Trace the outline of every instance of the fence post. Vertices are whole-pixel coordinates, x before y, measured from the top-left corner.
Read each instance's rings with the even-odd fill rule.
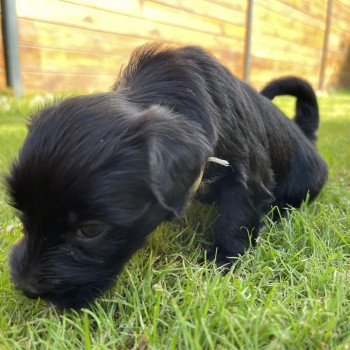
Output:
[[[325,76],[326,70],[327,60],[329,45],[329,39],[331,23],[332,14],[333,6],[333,0],[328,0],[327,5],[327,13],[326,17],[325,30],[323,43],[323,47],[321,59],[320,73],[319,78],[319,82],[318,89],[322,91],[325,87]]]
[[[19,51],[18,38],[18,30],[15,0],[1,0],[2,18],[3,43],[4,47],[4,51],[5,65],[7,85],[12,88],[16,96],[20,96],[23,92],[22,87],[22,83],[20,67]]]
[[[252,32],[253,12],[254,0],[248,0],[247,9],[246,20],[245,39],[245,43],[244,64],[244,77],[243,75],[244,80],[248,83],[250,79],[250,75],[251,55],[251,42]]]

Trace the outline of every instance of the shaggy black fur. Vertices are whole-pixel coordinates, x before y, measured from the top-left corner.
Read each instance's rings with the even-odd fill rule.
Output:
[[[167,48],[154,44],[137,49],[118,80],[112,92],[71,98],[44,109],[31,119],[28,135],[7,179],[8,191],[14,207],[18,210],[24,229],[24,236],[13,248],[10,259],[12,278],[17,287],[30,297],[41,297],[61,307],[78,307],[87,303],[111,286],[123,266],[134,252],[143,245],[147,236],[163,221],[180,215],[196,190],[195,185],[204,169],[203,181],[197,193],[202,202],[217,203],[220,213],[214,233],[218,265],[233,262],[227,257],[237,257],[250,246],[249,234],[255,241],[261,217],[275,204],[282,209],[288,205],[299,206],[308,192],[313,199],[322,188],[327,176],[327,167],[312,144],[318,124],[318,109],[315,94],[306,82],[293,78],[275,81],[262,91],[269,99],[282,92],[298,96],[296,123],[290,120],[266,98],[236,78],[223,66],[199,47]],[[231,168],[206,162],[211,155],[230,161]]]

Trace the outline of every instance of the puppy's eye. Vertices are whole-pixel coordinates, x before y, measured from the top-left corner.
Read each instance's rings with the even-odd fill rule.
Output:
[[[105,224],[99,223],[88,223],[90,224],[85,224],[80,227],[77,231],[77,235],[84,238],[93,238],[98,236],[105,232],[107,230],[107,226]]]

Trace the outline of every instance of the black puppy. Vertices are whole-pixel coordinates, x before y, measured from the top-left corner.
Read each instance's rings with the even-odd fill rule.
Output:
[[[318,124],[318,108],[313,90],[306,82],[290,78],[272,83],[262,93],[270,98],[282,92],[298,96],[296,121],[291,121],[266,98],[236,78],[214,58],[198,47],[165,48],[156,44],[150,44],[137,49],[118,80],[112,92],[71,98],[44,109],[31,119],[27,137],[7,179],[9,194],[23,224],[23,237],[13,248],[10,259],[12,278],[18,288],[30,297],[41,297],[61,307],[76,307],[86,304],[113,284],[116,276],[133,253],[144,244],[146,237],[163,221],[180,215],[201,184],[197,194],[204,202],[216,202],[221,212],[214,231],[217,263],[221,265],[230,262],[229,257],[236,257],[247,249],[257,236],[261,217],[275,204],[282,209],[289,205],[299,206],[309,192],[311,200],[317,195],[326,180],[327,168],[313,145]],[[227,167],[206,161],[213,156],[229,162]]]

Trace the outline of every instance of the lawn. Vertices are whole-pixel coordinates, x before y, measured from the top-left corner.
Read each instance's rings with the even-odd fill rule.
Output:
[[[14,290],[9,278],[7,258],[10,247],[20,235],[21,227],[12,210],[6,203],[4,191],[0,191],[0,349],[149,349],[344,349],[350,349],[350,94],[343,92],[320,97],[321,121],[318,148],[330,167],[329,181],[315,203],[292,211],[279,224],[267,219],[257,245],[242,257],[236,269],[223,277],[211,262],[201,267],[197,262],[202,256],[216,215],[215,208],[207,208],[195,203],[182,221],[161,225],[149,240],[149,244],[136,254],[119,277],[114,288],[101,297],[88,309],[61,312],[39,300],[35,301],[27,299]],[[0,95],[0,172],[5,174],[26,133],[25,117],[34,110],[45,100],[40,96],[28,96],[18,100]],[[292,99],[282,98],[276,102],[289,115],[293,115],[294,107]]]

